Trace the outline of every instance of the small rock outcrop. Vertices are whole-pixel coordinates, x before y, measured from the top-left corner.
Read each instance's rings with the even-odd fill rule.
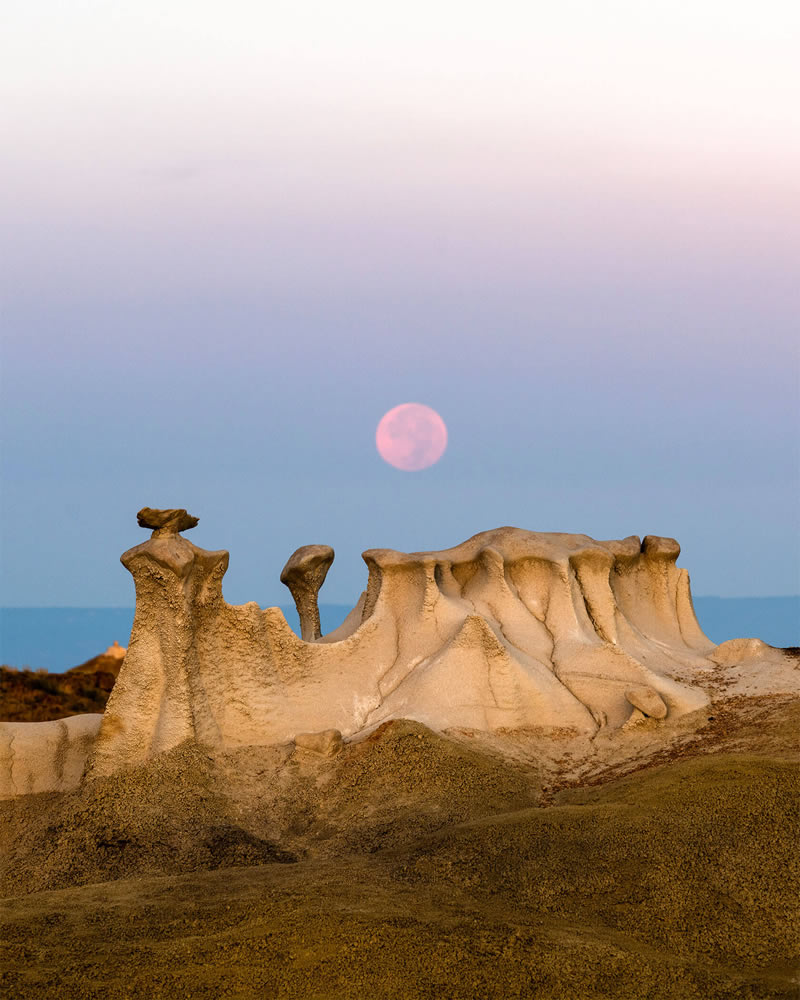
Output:
[[[657,692],[650,687],[643,685],[631,688],[625,691],[626,700],[633,706],[638,709],[646,716],[657,719],[664,719],[668,713],[667,706]]]
[[[114,640],[112,644],[101,655],[102,658],[106,658],[115,661],[122,661],[127,651],[126,647],[121,646],[118,640]]]
[[[328,757],[336,755],[342,750],[344,745],[341,732],[337,729],[332,729],[317,733],[298,733],[294,740],[296,748],[309,751],[318,755]]]

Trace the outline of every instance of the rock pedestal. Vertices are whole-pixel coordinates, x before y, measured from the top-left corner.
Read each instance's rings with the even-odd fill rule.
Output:
[[[136,614],[129,649],[105,714],[89,765],[94,775],[137,763],[189,739],[216,749],[287,742],[302,734],[338,731],[346,738],[391,718],[411,718],[438,730],[549,727],[589,733],[622,727],[637,710],[656,719],[700,709],[709,698],[695,681],[713,647],[694,620],[687,573],[675,566],[680,549],[674,540],[652,537],[600,543],[585,536],[532,533],[509,527],[483,533],[450,550],[408,554],[376,549],[363,554],[369,570],[366,594],[341,628],[321,640],[317,596],[334,554],[328,546],[305,546],[291,557],[280,576],[294,594],[302,622],[302,639],[290,629],[280,609],[227,605],[220,591],[229,553],[199,549],[178,533],[197,522],[183,510],[157,511],[147,508],[139,514],[140,523],[155,530],[152,538],[121,556],[136,584]]]

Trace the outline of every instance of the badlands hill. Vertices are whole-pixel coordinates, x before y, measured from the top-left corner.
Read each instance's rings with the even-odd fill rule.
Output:
[[[299,549],[282,572],[299,606],[303,639],[291,632],[277,609],[226,605],[220,591],[228,553],[199,550],[180,536],[192,520],[184,511],[140,511],[155,537],[122,556],[137,581],[137,612],[129,649],[105,712],[36,724],[0,723],[0,887],[4,945],[0,989],[8,997],[543,998],[784,998],[797,997],[800,710],[797,657],[749,638],[714,647],[694,622],[687,574],[675,566],[679,549],[669,538],[611,542],[500,529],[438,553],[367,552],[368,586],[347,622],[331,636],[320,636],[315,599],[334,553],[322,545]]]
[[[43,670],[17,669],[0,665],[0,721],[13,722],[44,722],[84,713],[102,713],[118,674],[126,651],[116,642],[103,653],[63,673],[53,673]]]

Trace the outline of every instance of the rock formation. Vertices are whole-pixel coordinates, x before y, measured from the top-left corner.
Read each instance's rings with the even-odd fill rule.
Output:
[[[337,729],[346,737],[394,717],[413,718],[435,729],[549,727],[595,732],[599,727],[619,728],[636,712],[661,717],[702,708],[708,697],[692,676],[709,665],[703,656],[713,649],[694,619],[686,571],[677,569],[678,543],[652,537],[600,543],[583,536],[535,534],[510,527],[478,535],[450,551],[408,554],[376,549],[363,554],[369,570],[366,592],[341,628],[320,640],[317,594],[334,554],[326,546],[308,546],[293,554],[281,575],[297,601],[304,638],[296,637],[279,609],[227,605],[220,590],[229,553],[204,551],[176,534],[158,533],[121,557],[136,582],[137,611],[126,661],[108,705],[90,763],[91,774],[109,773],[190,740],[218,748],[286,742],[301,732]],[[149,511],[148,526],[162,521]]]
[[[308,545],[300,548],[290,557],[281,573],[280,580],[290,589],[297,609],[301,627],[301,638],[306,641],[315,641],[321,637],[321,631],[318,601],[318,594],[334,558],[334,551],[331,547],[322,545]]]
[[[162,510],[144,507],[137,514],[137,521],[139,526],[153,529],[153,537],[176,534],[194,527],[199,523],[199,519],[188,514],[185,509],[166,509]]]
[[[298,742],[321,753],[334,752],[339,742],[394,718],[414,719],[435,730],[567,729],[591,738],[600,731],[613,732],[642,719],[663,720],[702,709],[708,704],[707,681],[720,662],[718,648],[702,633],[694,614],[687,571],[675,565],[681,548],[673,539],[652,536],[600,542],[583,535],[536,533],[508,527],[482,533],[449,550],[406,554],[378,548],[365,552],[368,587],[342,626],[321,638],[317,596],[334,554],[328,546],[307,546],[293,553],[281,575],[299,607],[302,639],[292,631],[279,608],[227,604],[221,594],[229,553],[200,549],[179,534],[198,522],[185,511],[142,509],[139,524],[154,529],[152,537],[120,557],[136,582],[136,612],[129,648],[90,752],[87,740],[97,727],[95,721],[80,727],[80,748],[88,753],[86,776],[109,775],[189,741],[222,751],[238,747]],[[15,755],[23,736],[0,725],[0,795],[40,789],[41,783],[12,776],[26,770]],[[77,780],[75,763],[61,772],[64,785]],[[740,656],[761,656],[764,650],[745,644]],[[737,648],[721,652],[724,661],[737,660]],[[46,738],[63,749],[64,734]]]
[[[0,722],[0,798],[66,789],[77,786],[81,781],[87,758],[104,717],[99,714],[82,714],[55,721],[41,722]]]

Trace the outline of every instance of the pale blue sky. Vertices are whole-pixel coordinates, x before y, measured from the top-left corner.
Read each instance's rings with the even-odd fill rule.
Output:
[[[361,549],[445,547],[499,523],[607,537],[651,533],[677,536],[698,594],[762,595],[798,593],[798,263],[800,252],[799,10],[795,3],[499,3],[407,3],[391,12],[366,3],[34,3],[7,4],[0,62],[2,274],[2,605],[128,605],[134,593],[117,555],[145,537],[133,518],[139,506],[187,506],[202,522],[190,536],[199,545],[232,550],[225,594],[232,601],[286,602],[277,574],[297,545],[324,541],[338,549],[324,599],[354,601],[366,581]],[[380,462],[373,431],[383,412],[406,400],[433,405],[449,424],[450,445],[441,463],[422,473],[402,473]]]

